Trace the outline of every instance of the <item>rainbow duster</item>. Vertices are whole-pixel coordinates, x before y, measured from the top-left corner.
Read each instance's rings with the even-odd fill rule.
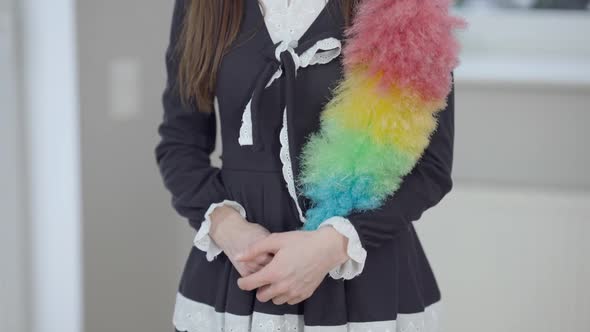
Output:
[[[412,170],[429,144],[430,138],[437,126],[436,114],[447,106],[446,98],[451,89],[452,79],[451,72],[458,64],[459,44],[453,35],[454,29],[467,25],[462,19],[449,15],[450,0],[366,0],[360,2],[351,25],[344,33],[347,41],[343,49],[344,76],[335,88],[333,97],[325,106],[320,119],[320,130],[310,136],[303,148],[301,158],[302,170],[296,184],[313,203],[306,213],[305,230],[315,230],[323,220],[333,216],[345,216],[354,211],[364,211],[380,207],[388,196],[393,195],[406,175]]]

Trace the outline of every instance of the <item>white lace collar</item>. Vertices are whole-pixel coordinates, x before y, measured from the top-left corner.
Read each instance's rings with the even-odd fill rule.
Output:
[[[327,0],[259,0],[262,4],[266,26],[274,43],[282,41],[298,40],[321,12],[327,3]]]

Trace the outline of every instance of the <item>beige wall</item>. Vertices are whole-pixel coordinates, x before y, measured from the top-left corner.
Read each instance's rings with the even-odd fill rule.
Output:
[[[27,325],[26,320],[27,291],[26,282],[27,268],[26,264],[28,252],[26,242],[26,215],[24,202],[25,186],[23,167],[24,163],[22,124],[22,114],[18,109],[19,104],[16,96],[19,92],[19,73],[17,69],[17,50],[15,4],[12,0],[0,0],[0,210],[2,214],[0,222],[0,331],[24,331]]]
[[[169,196],[163,189],[156,167],[153,150],[157,141],[156,127],[161,115],[160,95],[164,85],[164,64],[163,59],[171,15],[172,1],[91,1],[78,1],[78,37],[80,58],[82,158],[83,212],[83,251],[85,332],[119,331],[165,331],[171,329],[172,307],[182,262],[190,244],[190,231],[185,222],[176,218],[169,206]],[[118,63],[136,68],[134,73],[142,76],[136,81],[142,96],[137,96],[139,113],[127,118],[112,116],[110,82],[117,73],[112,73],[112,65]]]
[[[464,82],[458,77],[457,89],[456,132],[456,150],[455,175],[457,179],[473,181],[533,186],[547,185],[589,190],[590,186],[590,175],[586,170],[590,169],[590,155],[585,148],[585,142],[590,142],[590,133],[587,129],[587,125],[590,121],[590,85],[577,85],[562,86],[548,82],[533,84],[515,84],[508,82],[486,83]]]
[[[535,188],[525,188],[502,186],[476,186],[458,185],[441,206],[428,212],[417,224],[426,251],[431,261],[443,294],[443,310],[442,319],[445,331],[471,331],[486,332],[509,331],[538,332],[573,331],[587,331],[590,324],[590,287],[587,282],[590,278],[590,261],[587,256],[590,251],[590,245],[587,240],[590,233],[590,192],[555,190],[540,191]]]
[[[501,331],[586,331],[590,325],[590,285],[590,262],[587,258],[590,248],[587,239],[590,234],[590,178],[585,170],[590,169],[590,155],[583,145],[590,140],[590,133],[584,128],[590,121],[590,86],[553,86],[549,84],[517,85],[503,82],[482,84],[462,81],[458,76],[457,93],[456,142],[454,175],[457,185],[440,206],[430,211],[418,223],[418,228],[442,288],[445,303],[443,319],[445,330],[490,332]]]

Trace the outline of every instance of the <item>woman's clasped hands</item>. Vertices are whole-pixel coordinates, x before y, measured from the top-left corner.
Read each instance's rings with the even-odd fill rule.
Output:
[[[314,231],[294,231],[279,233],[271,233],[258,224],[250,222],[243,218],[236,211],[229,207],[222,206],[215,209],[211,216],[213,221],[210,232],[212,238],[225,253],[242,277],[238,279],[238,286],[243,290],[249,291],[257,289],[257,299],[262,302],[272,301],[276,304],[296,304],[310,297],[318,287],[329,271],[345,262],[349,258],[346,252],[348,239],[331,227],[324,227]]]

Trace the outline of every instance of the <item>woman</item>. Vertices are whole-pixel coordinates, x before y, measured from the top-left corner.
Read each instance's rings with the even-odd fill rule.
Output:
[[[450,191],[454,127],[454,99],[452,71],[457,64],[458,46],[451,33],[463,22],[448,14],[448,0],[215,0],[176,0],[169,46],[166,56],[168,80],[163,97],[164,112],[156,158],[175,210],[189,221],[197,233],[185,267],[176,300],[174,323],[177,331],[429,331],[437,329],[437,312],[440,302],[439,290],[412,223]],[[217,119],[221,129],[223,167],[211,167],[209,156],[215,148]]]

